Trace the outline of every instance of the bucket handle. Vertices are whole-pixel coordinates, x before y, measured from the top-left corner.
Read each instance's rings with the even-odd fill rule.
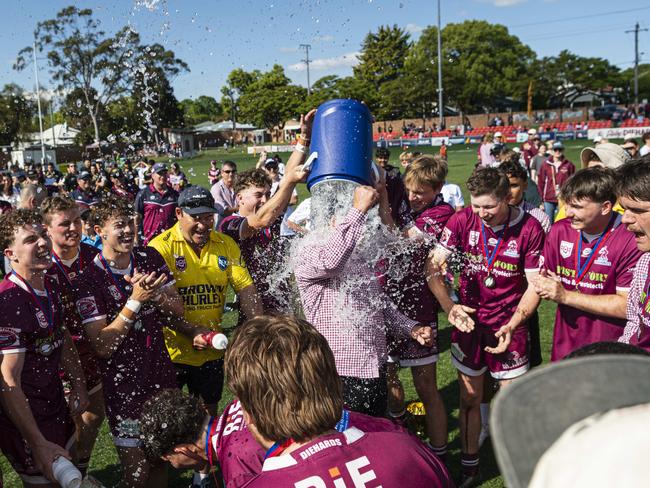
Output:
[[[314,162],[317,159],[318,155],[318,151],[313,151],[303,165],[303,171],[307,172],[311,171],[311,168]]]

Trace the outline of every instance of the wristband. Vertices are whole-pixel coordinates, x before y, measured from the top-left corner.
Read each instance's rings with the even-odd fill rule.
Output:
[[[133,324],[135,321],[132,319],[130,319],[121,313],[119,313],[119,318],[125,322],[125,323],[129,324]]]
[[[135,314],[137,314],[140,310],[143,304],[139,301],[131,298],[129,298],[124,306]]]
[[[301,134],[297,136],[297,143],[302,145],[307,146],[309,145],[310,139],[306,138]]]
[[[305,146],[299,142],[294,146],[294,149],[302,154],[306,154],[306,146]]]

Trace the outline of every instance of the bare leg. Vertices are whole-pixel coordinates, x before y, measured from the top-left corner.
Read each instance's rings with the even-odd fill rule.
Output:
[[[389,415],[396,417],[400,416],[404,411],[405,407],[404,398],[404,392],[402,384],[399,377],[399,365],[395,363],[387,363],[387,378],[388,400],[388,405]]]
[[[479,449],[478,440],[481,426],[480,409],[480,404],[483,394],[483,385],[485,373],[478,376],[469,376],[459,372],[460,400],[460,410],[459,414],[462,452],[470,454],[477,454]]]
[[[88,409],[79,417],[74,418],[76,426],[76,439],[74,457],[74,462],[82,472],[83,475],[87,469],[87,465],[92,453],[99,430],[105,417],[103,394],[103,390],[101,388],[89,396],[90,403]]]
[[[436,363],[419,366],[415,366],[411,368],[414,385],[419,397],[424,405],[426,413],[426,424],[428,437],[430,442],[433,447],[441,447],[447,445],[447,419],[444,404],[441,396],[437,388]]]
[[[167,486],[167,465],[163,463],[152,465],[147,461],[142,450],[138,448],[117,447],[117,451],[123,468],[123,476],[119,488],[154,488]]]

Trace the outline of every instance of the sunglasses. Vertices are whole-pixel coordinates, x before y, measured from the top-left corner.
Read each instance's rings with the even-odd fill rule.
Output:
[[[222,173],[227,174],[233,174],[238,172],[235,170],[225,170],[223,171],[222,172]]]

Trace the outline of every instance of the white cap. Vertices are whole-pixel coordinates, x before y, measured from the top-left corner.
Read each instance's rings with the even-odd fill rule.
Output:
[[[517,153],[521,153],[521,149],[518,147],[514,147],[512,148],[513,152]]]
[[[632,133],[629,133],[624,136],[624,141],[634,140],[636,139],[636,135]]]
[[[537,133],[536,129],[532,128],[530,129],[529,129],[527,133],[530,135],[536,135]]]
[[[494,137],[502,137],[502,133],[497,131],[497,132],[494,133]]]
[[[593,140],[595,144],[599,144],[602,141],[603,137],[601,136],[595,136]]]

